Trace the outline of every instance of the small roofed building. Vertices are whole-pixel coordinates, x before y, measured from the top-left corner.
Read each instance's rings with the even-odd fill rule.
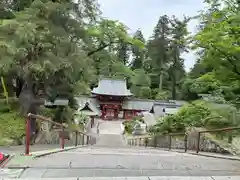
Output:
[[[101,77],[98,83],[98,87],[97,87],[92,90],[92,94],[96,96],[97,101],[98,100],[100,111],[101,109],[101,118],[110,120],[117,119],[119,118],[119,114],[122,109],[123,101],[128,97],[132,96],[132,93],[127,88],[127,83],[125,78],[123,79],[115,78]]]
[[[79,106],[76,114],[83,115],[85,115],[91,118],[91,128],[94,123],[94,118],[100,115],[100,112],[96,105],[96,100],[92,98],[76,98],[77,102]]]
[[[164,101],[157,101],[155,102],[151,111],[154,114],[155,118],[159,118],[163,117],[167,115],[171,115],[177,113],[180,108],[185,104],[186,104],[186,101],[172,100],[168,100]]]
[[[86,102],[83,106],[78,108],[78,112],[81,114],[83,114],[91,117],[95,116],[99,116],[100,112],[91,102]]]

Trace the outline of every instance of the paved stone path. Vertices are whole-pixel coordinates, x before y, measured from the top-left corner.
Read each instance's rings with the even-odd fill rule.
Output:
[[[100,177],[94,178],[90,177],[80,178],[64,178],[64,180],[239,180],[240,178],[240,176],[231,177],[225,176],[217,176],[205,177],[207,176],[201,177],[199,176],[195,177],[189,176],[191,177],[183,176],[182,177],[176,176],[170,176],[172,177],[166,176],[143,176],[141,177],[104,177]],[[45,180],[59,180],[59,178],[45,178]],[[36,178],[28,178],[27,180],[36,180]],[[27,179],[23,178],[17,179],[19,180],[25,180]],[[2,179],[5,180],[12,180],[10,179]]]
[[[30,168],[18,170],[12,177],[31,178],[49,178],[92,177],[126,177],[157,176],[228,176],[240,176],[240,162],[220,159],[197,156],[187,154],[150,149],[140,148],[109,148],[91,147],[93,148],[86,147],[70,151],[58,153],[29,161],[25,164]],[[11,170],[16,172],[16,169]],[[9,176],[12,174],[8,172]]]
[[[106,121],[100,120],[99,123],[99,134],[113,134],[118,135],[122,134],[122,130],[121,125],[122,121],[119,120],[115,121]]]
[[[11,154],[20,154],[25,152],[25,146],[23,145],[19,146],[15,146],[3,147],[0,146],[0,152]],[[40,151],[52,149],[60,148],[60,144],[40,144],[38,145],[34,145],[30,146],[30,150],[31,152]]]
[[[123,179],[136,180],[215,180],[240,180],[240,161],[235,161],[206,157],[193,155],[184,153],[170,152],[151,148],[137,147],[130,147],[126,145],[120,133],[115,131],[119,125],[112,123],[104,123],[100,128],[100,134],[98,143],[93,146],[84,147],[73,150],[50,155],[35,159],[30,159],[23,163],[23,165],[28,168],[8,169],[3,169],[0,173],[1,178],[23,178],[33,179],[42,178],[46,180],[49,178],[61,178],[75,180],[78,178],[84,180],[102,179],[107,180],[116,179],[121,180]],[[114,132],[108,129],[112,127],[115,128]],[[230,179],[225,176],[232,176],[232,179]],[[14,163],[13,165],[8,168],[14,168]]]

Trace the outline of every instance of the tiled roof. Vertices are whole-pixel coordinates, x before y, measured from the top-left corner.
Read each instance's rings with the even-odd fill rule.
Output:
[[[98,83],[98,87],[94,88],[92,91],[93,94],[112,95],[119,96],[132,96],[132,93],[127,88],[126,81],[125,79],[121,79],[105,78],[100,78]]]
[[[156,100],[154,103],[154,105],[162,105],[169,106],[180,107],[187,103],[186,101],[178,100]]]
[[[166,101],[157,101],[155,102],[153,107],[154,115],[157,118],[162,117],[166,114],[173,114],[177,112],[181,106],[182,106],[188,102],[184,101],[179,101],[177,100],[175,101],[170,102]],[[165,112],[162,110],[165,109]]]
[[[87,115],[100,115],[100,112],[98,108],[98,103],[97,103],[95,98],[92,98],[83,96],[81,97],[76,97],[77,102],[79,106],[78,111],[79,112],[81,112]],[[87,108],[91,110],[87,110],[84,108],[89,107]]]
[[[67,99],[55,99],[54,102],[51,102],[47,100],[45,100],[44,105],[47,106],[67,106],[69,102],[69,100]]]
[[[121,108],[125,109],[130,110],[135,110],[150,111],[152,108],[154,103],[153,101],[149,101],[137,99],[133,99],[131,100],[127,100],[123,102],[123,107]]]

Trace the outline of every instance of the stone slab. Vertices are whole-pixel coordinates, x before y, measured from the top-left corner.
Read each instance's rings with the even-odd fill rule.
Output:
[[[25,170],[22,169],[0,169],[0,180],[2,179],[6,179],[4,178],[8,179],[9,177],[9,179],[16,178],[20,177],[21,173]]]
[[[194,176],[196,177],[190,176],[158,176],[154,177],[149,177],[149,180],[212,180],[212,178],[208,176],[201,176],[203,177],[199,176]]]
[[[24,167],[22,168],[28,167],[28,162],[32,160],[34,158],[38,158],[49,155],[57,153],[64,152],[71,150],[77,149],[85,146],[79,146],[67,147],[63,149],[53,149],[40,151],[32,152],[31,155],[27,156],[22,154],[18,154],[14,155],[14,157],[4,166],[8,168],[19,167]]]
[[[213,176],[212,179],[215,180],[240,180],[240,176]]]
[[[213,176],[215,177],[207,176],[153,176],[147,177],[149,176],[140,176],[138,177],[83,177],[77,178],[79,177],[69,178],[30,178],[25,178],[15,179],[18,180],[57,180],[239,180],[240,178],[240,176]],[[14,180],[11,178],[2,178],[1,176],[1,180]]]

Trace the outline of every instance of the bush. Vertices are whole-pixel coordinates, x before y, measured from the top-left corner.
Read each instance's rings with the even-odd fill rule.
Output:
[[[203,127],[209,129],[216,128],[220,128],[232,126],[234,122],[233,118],[233,114],[236,113],[236,109],[232,107],[229,105],[222,105],[211,103],[210,103],[203,101],[195,101],[193,102],[188,104],[182,107],[176,114],[167,116],[160,122],[159,122],[151,129],[152,133],[166,132],[170,133],[171,132],[183,132],[189,127]]]
[[[5,139],[5,142],[8,143],[8,142],[10,143],[13,141],[21,142],[22,138],[25,134],[25,122],[24,118],[20,117],[16,112],[7,112],[9,113],[4,113],[0,114],[0,134],[1,140]],[[1,145],[4,145],[4,142],[1,142]]]
[[[125,132],[131,134],[133,132],[134,128],[134,126],[140,122],[141,123],[145,123],[142,117],[135,117],[131,120],[127,120],[123,122],[123,123],[125,127]]]

